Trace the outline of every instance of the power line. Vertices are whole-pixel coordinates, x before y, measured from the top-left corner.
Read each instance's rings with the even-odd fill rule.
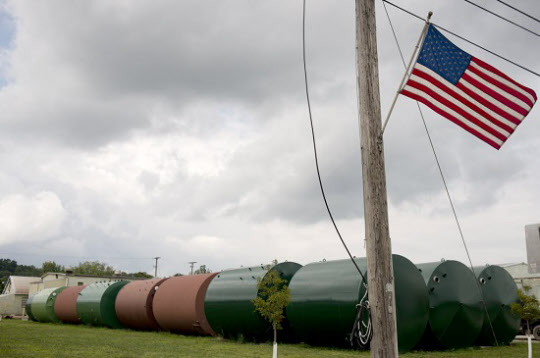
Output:
[[[306,97],[312,137],[313,146],[315,162],[318,180],[321,192],[329,217],[340,240],[355,267],[361,276],[365,286],[367,285],[367,281],[343,239],[331,212],[325,193],[320,173],[314,128],[310,101],[308,81],[306,60],[305,21],[306,0],[303,1],[302,36],[302,42],[303,64]]]
[[[458,217],[443,171],[433,142],[422,110],[418,101],[415,101],[428,139],[444,186],[459,234],[467,256],[469,261],[471,271],[474,273],[474,267]],[[475,280],[482,295],[482,302],[496,346],[499,346],[495,331],[485,302],[482,289],[478,280]],[[391,20],[383,0],[383,4],[393,35],[399,53],[404,67],[407,71],[407,66]]]
[[[458,38],[485,51],[499,58],[520,68],[540,78],[540,74],[526,67],[506,58],[503,56],[496,53],[461,36],[439,25],[432,24],[437,28]],[[411,12],[387,0],[382,0],[383,2],[388,4],[424,22],[424,19],[418,15]]]
[[[0,255],[7,255],[30,256],[44,257],[57,258],[65,258],[88,259],[92,259],[101,260],[105,259],[114,260],[143,260],[154,259],[149,257],[138,257],[134,258],[120,257],[104,257],[98,258],[94,256],[76,256],[66,255],[44,254],[31,253],[13,252],[0,252]]]
[[[540,21],[539,19],[528,14],[523,11],[518,9],[511,5],[501,0],[497,0],[497,1],[510,8],[524,15],[525,16],[529,17],[531,19],[540,23]]]
[[[500,15],[481,6],[468,0],[463,0],[466,2],[483,10],[507,22],[530,33],[539,37],[540,37],[540,34],[537,33],[529,29],[510,20]]]

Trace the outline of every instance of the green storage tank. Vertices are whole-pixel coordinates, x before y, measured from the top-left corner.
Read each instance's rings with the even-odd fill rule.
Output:
[[[480,334],[476,343],[480,345],[494,345],[509,344],[514,339],[518,332],[520,327],[520,316],[511,312],[510,304],[518,302],[517,290],[517,286],[511,275],[506,270],[499,266],[493,265],[482,267],[477,267],[473,269],[482,290],[483,296],[487,311],[487,315],[484,309],[484,323]]]
[[[422,344],[429,347],[459,348],[472,346],[480,333],[484,320],[484,316],[481,292],[475,276],[469,268],[460,262],[451,260],[445,261],[440,262],[417,264],[427,285],[430,304],[429,322]]]
[[[28,316],[30,320],[36,321],[36,320],[32,313],[31,307],[32,301],[34,296],[29,296],[27,300],[25,306],[26,313]]]
[[[289,286],[291,290],[291,300],[287,310],[287,316],[292,329],[304,342],[317,345],[330,345],[343,346],[350,345],[349,338],[352,332],[357,312],[357,306],[366,291],[360,275],[350,259],[334,261],[326,261],[308,264],[300,269],[293,278]],[[414,347],[422,337],[427,324],[429,307],[426,286],[422,277],[415,265],[403,256],[393,255],[393,261],[397,318],[398,347],[401,352],[407,351]],[[367,280],[366,270],[367,263],[365,258],[356,258],[355,261]]]
[[[205,313],[207,320],[214,332],[228,338],[236,338],[243,337],[249,340],[261,341],[271,338],[272,330],[271,325],[257,313],[251,301],[258,296],[257,279],[263,278],[268,271],[265,267],[257,266],[223,271],[214,277],[207,290],[205,297]],[[289,282],[301,265],[291,262],[283,262],[270,268],[279,272],[280,277]],[[277,335],[281,340],[290,338],[287,332],[285,322],[284,329]]]
[[[30,311],[32,316],[32,319],[41,322],[49,322],[60,323],[54,312],[54,305],[57,295],[67,287],[61,287],[59,288],[50,288],[42,290],[35,294],[32,298],[30,305]]]
[[[78,316],[82,324],[94,326],[104,326],[112,328],[124,328],[118,319],[115,310],[115,303],[116,297],[121,288],[126,285],[130,281],[110,281],[108,282],[100,282],[89,285],[79,293],[76,306]]]

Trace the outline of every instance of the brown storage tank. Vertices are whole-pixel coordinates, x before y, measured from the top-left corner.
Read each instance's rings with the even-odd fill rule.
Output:
[[[127,328],[138,329],[155,330],[160,329],[154,317],[152,306],[153,298],[159,287],[166,279],[152,279],[148,280],[133,281],[124,286],[119,292],[116,298],[115,305],[116,314],[120,322]]]
[[[85,284],[80,286],[72,286],[67,288],[60,292],[56,298],[54,306],[54,312],[56,316],[61,322],[66,323],[70,323],[79,324],[80,322],[76,309],[77,298],[79,297],[79,293],[87,286]]]
[[[204,306],[204,300],[208,286],[217,273],[208,274],[172,277],[164,282],[154,296],[153,308],[155,317],[160,327],[164,330],[188,334],[192,334],[215,335],[206,318]]]

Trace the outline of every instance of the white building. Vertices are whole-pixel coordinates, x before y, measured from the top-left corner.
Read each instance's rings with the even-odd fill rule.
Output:
[[[540,273],[540,224],[525,225],[526,248],[527,256],[528,269],[529,273]]]
[[[533,294],[540,299],[540,273],[529,273],[529,265],[526,263],[516,263],[514,264],[509,264],[499,265],[509,272],[512,277],[518,286],[518,288],[523,288],[523,286],[530,286],[531,288],[528,294]]]
[[[39,279],[39,277],[10,276],[0,297],[0,315],[11,315],[20,316],[25,314],[25,307],[28,296],[31,283]]]

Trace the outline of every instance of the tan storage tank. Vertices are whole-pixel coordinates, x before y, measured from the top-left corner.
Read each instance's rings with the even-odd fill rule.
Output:
[[[86,286],[82,285],[80,286],[75,286],[69,287],[60,292],[56,298],[54,305],[54,312],[56,316],[61,322],[66,323],[72,323],[76,324],[81,323],[77,314],[76,305],[79,294]]]
[[[159,288],[154,297],[153,308],[155,318],[160,327],[164,330],[188,334],[214,335],[214,332],[208,323],[205,313],[204,300],[208,286],[217,273],[174,277],[165,280]]]
[[[127,328],[146,330],[157,330],[159,327],[154,317],[152,306],[154,296],[160,285],[167,279],[151,279],[147,280],[133,281],[124,286],[119,292],[116,298],[115,305],[116,314],[120,322]]]

